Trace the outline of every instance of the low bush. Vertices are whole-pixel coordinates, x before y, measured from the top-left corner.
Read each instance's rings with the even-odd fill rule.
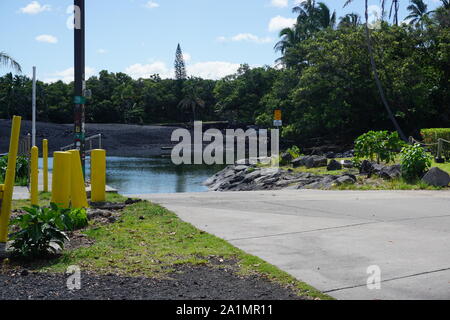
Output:
[[[375,158],[379,164],[381,160],[382,161],[388,163],[394,161],[396,155],[401,149],[405,144],[399,137],[397,132],[379,131],[370,131],[362,135],[355,140],[355,156],[356,160],[358,159],[367,158],[374,162]]]
[[[34,258],[52,253],[56,253],[57,249],[50,244],[54,243],[63,248],[64,241],[69,239],[63,231],[73,231],[87,226],[88,222],[86,211],[83,209],[61,209],[55,203],[48,207],[42,207],[36,206],[23,208],[26,213],[12,220],[11,224],[20,230],[10,235],[11,240],[13,240],[12,246],[14,255],[29,258]]]
[[[27,185],[28,181],[29,169],[29,165],[28,158],[24,156],[19,156],[17,157],[16,166],[16,183],[19,185]],[[2,156],[4,157],[0,157],[0,182],[4,182],[5,177],[7,168],[8,160],[8,156]]]
[[[410,181],[420,179],[431,166],[432,162],[432,156],[428,153],[418,144],[413,145],[409,145],[404,147],[401,152],[401,159],[402,175],[405,180]]]

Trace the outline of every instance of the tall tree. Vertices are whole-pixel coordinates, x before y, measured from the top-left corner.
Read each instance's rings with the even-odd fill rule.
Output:
[[[17,72],[22,72],[22,70],[20,64],[17,62],[10,56],[6,53],[4,52],[0,52],[0,65],[2,65],[6,67],[9,66],[14,70]]]
[[[405,142],[407,139],[396,119],[388,102],[382,85],[379,76],[375,60],[374,55],[370,34],[369,23],[369,9],[368,0],[364,0],[365,2],[365,29],[367,45],[372,69],[377,87],[382,101],[388,114],[389,119],[390,119],[400,136]],[[346,0],[344,7],[350,4],[354,0]],[[399,0],[392,0],[397,2]]]
[[[424,19],[428,14],[428,8],[427,4],[424,3],[423,0],[410,0],[411,3],[407,8],[410,13],[406,18],[406,19],[410,19],[410,24],[419,25],[420,25],[422,28]]]
[[[176,50],[175,67],[175,79],[178,80],[185,80],[187,77],[186,68],[183,55],[180,44],[179,43]]]
[[[351,14],[346,14],[345,16],[340,18],[340,21],[338,25],[338,28],[342,28],[355,27],[359,26],[361,24],[360,21],[360,16],[356,13],[349,13]]]

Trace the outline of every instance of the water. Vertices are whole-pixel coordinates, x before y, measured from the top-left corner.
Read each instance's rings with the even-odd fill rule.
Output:
[[[122,194],[126,195],[131,194],[169,193],[204,192],[208,189],[202,185],[203,182],[218,171],[224,168],[224,166],[189,165],[179,166],[175,166],[169,158],[137,158],[115,157],[107,157],[107,184],[116,189]],[[86,161],[86,173],[89,178],[90,172],[89,161]],[[53,159],[49,157],[49,170],[52,170]],[[40,158],[40,167],[42,167],[42,161]]]

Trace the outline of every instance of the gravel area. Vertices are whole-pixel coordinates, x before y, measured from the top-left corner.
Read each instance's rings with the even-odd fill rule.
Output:
[[[103,276],[81,273],[81,290],[68,291],[66,283],[69,275],[31,272],[24,270],[0,272],[0,300],[192,300],[298,300],[303,299],[296,295],[289,289],[273,283],[257,276],[243,277],[237,276],[233,271],[222,268],[215,268],[206,266],[194,267],[183,266],[178,273],[170,275],[171,280],[160,280],[145,278],[139,278],[123,277],[115,275],[107,275]]]
[[[103,146],[108,152],[109,156],[149,157],[152,156],[158,156],[162,154],[161,147],[172,145],[171,141],[171,134],[177,127],[170,127],[145,125],[105,124],[92,124],[90,123],[86,125],[86,135],[87,137],[101,133],[103,136]],[[41,146],[41,140],[45,138],[49,140],[49,152],[58,151],[62,147],[73,143],[73,124],[58,124],[41,122],[37,122],[37,138],[38,146]],[[0,119],[0,154],[8,152],[9,140],[11,125],[11,120]],[[23,120],[21,128],[21,134],[25,135],[31,132],[31,121]],[[96,140],[93,147],[97,147]]]

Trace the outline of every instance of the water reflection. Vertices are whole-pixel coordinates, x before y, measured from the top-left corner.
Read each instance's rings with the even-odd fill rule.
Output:
[[[223,168],[224,166],[185,165],[181,166],[175,166],[169,158],[136,158],[114,157],[108,157],[107,162],[107,184],[117,189],[121,194],[170,193],[201,192],[208,190],[202,184],[205,180],[215,173]],[[86,173],[89,178],[90,172],[89,161],[86,161]],[[49,167],[52,168],[52,159],[49,159]]]

